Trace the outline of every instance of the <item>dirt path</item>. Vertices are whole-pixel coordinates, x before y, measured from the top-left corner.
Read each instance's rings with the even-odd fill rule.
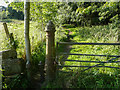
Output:
[[[70,53],[71,49],[72,49],[72,45],[67,45],[63,48],[65,53]],[[70,55],[64,55],[63,59],[67,59],[69,56]]]

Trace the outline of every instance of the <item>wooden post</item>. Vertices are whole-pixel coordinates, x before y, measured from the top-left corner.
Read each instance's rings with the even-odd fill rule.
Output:
[[[5,23],[3,23],[4,28],[6,35],[8,39],[9,40],[10,40],[11,49],[17,50],[16,49],[16,48],[14,40],[13,33],[10,33],[9,35],[9,29],[8,31],[7,24]]]
[[[3,23],[4,28],[7,38],[11,38],[9,36],[9,32],[7,26],[7,24],[5,23]]]
[[[49,22],[46,27],[45,32],[46,30],[46,59],[45,64],[46,74],[46,78],[45,76],[46,81],[49,81],[47,82],[52,81],[53,81],[54,78],[55,80],[55,76],[56,72],[55,74],[56,69],[55,64],[55,41],[54,36],[55,38],[55,33],[56,29],[55,31],[55,25],[51,22],[53,21],[49,21]]]
[[[9,34],[10,40],[10,44],[12,47],[10,48],[16,50],[16,45],[15,45],[13,33],[11,33]]]

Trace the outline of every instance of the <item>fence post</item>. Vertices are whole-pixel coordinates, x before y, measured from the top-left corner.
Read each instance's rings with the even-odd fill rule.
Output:
[[[7,38],[9,39],[7,40],[10,40],[11,49],[17,50],[16,49],[16,48],[14,40],[13,33],[10,33],[9,35],[9,31],[6,23],[3,23],[3,24]]]
[[[55,61],[55,33],[56,29],[55,31],[55,25],[51,22],[53,21],[49,21],[49,22],[46,27],[45,29],[46,35],[46,59],[45,64],[46,74],[46,78],[45,76],[46,81],[53,81],[54,77],[55,79],[55,73],[56,75],[55,70],[56,72]]]

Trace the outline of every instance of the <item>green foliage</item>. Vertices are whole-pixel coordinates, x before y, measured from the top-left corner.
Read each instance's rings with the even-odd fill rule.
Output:
[[[70,19],[72,15],[71,16],[72,12],[72,7],[67,3],[60,3],[59,5],[58,14],[57,19],[58,17],[58,22],[59,24],[64,23],[70,23]]]
[[[11,2],[13,3],[10,3],[9,7],[11,7],[16,10],[19,11],[25,12],[24,11],[24,2],[18,2],[20,3],[16,2]]]
[[[19,19],[19,20],[23,20],[24,19],[24,14],[23,14],[23,11],[20,10],[20,7],[23,7],[19,5],[17,5],[17,3],[14,4],[14,3],[11,3],[10,5],[8,5],[8,7],[6,8],[6,11],[5,11],[6,15],[4,15],[4,17],[6,16],[6,18],[8,18],[8,19]],[[18,9],[15,8],[15,5]],[[17,7],[17,6],[19,6]],[[22,5],[22,4],[21,4]],[[19,7],[19,8],[18,7]]]
[[[42,61],[40,62],[45,63],[45,54],[46,56],[45,51],[45,42],[40,42],[35,46],[34,47],[32,53],[32,57],[33,63],[34,65],[38,65],[39,62]]]
[[[7,18],[6,11],[2,11],[2,13],[0,10],[0,19],[1,21],[6,18]]]
[[[46,22],[47,24],[49,20],[53,21],[56,25],[58,23],[56,18],[57,14],[57,8],[58,10],[57,5],[57,3],[53,2],[31,2],[30,5],[30,20],[35,21],[36,21],[38,26],[36,27],[38,27],[42,30],[40,31],[43,31],[46,25]],[[13,2],[10,4],[11,8],[12,6],[14,10],[15,8],[15,10],[24,12],[24,2]]]
[[[9,87],[9,89],[18,88],[29,88],[30,86],[29,87],[29,82],[26,78],[25,75],[18,75],[13,78],[15,79],[11,79],[9,82],[9,85],[8,83],[6,88],[8,89]]]
[[[91,25],[104,24],[108,24],[110,22],[116,22],[117,19],[118,21],[118,15],[120,12],[120,10],[118,9],[120,6],[120,2],[68,2],[70,3],[62,2],[32,2],[31,5],[30,12],[31,20],[37,21],[39,25],[42,25],[42,31],[48,21],[51,20],[58,26],[63,23],[72,23],[76,25]],[[22,2],[14,2],[9,5],[14,9],[18,11],[24,11],[24,3]]]
[[[118,13],[120,13],[118,10],[119,8],[117,7],[120,7],[119,4],[119,2],[110,2],[108,3],[107,1],[106,3],[99,8],[98,7],[99,14],[100,18],[99,16],[100,21],[104,22],[102,21],[106,22],[104,21],[109,20],[110,23],[110,21],[115,22],[117,19],[118,21]],[[114,19],[113,20],[113,18],[114,18]]]
[[[80,21],[77,23],[81,22],[81,24],[83,23],[84,25],[93,24],[93,25],[96,24],[108,24],[110,22],[114,22],[119,19],[117,19],[118,12],[119,14],[120,12],[118,9],[119,7],[120,6],[118,2],[105,2],[107,3],[103,2],[99,3],[96,2],[88,3],[83,2],[78,4],[78,8],[76,9],[76,13],[78,17],[77,17],[75,21],[78,22],[76,21]],[[113,19],[114,17],[114,21]]]
[[[51,21],[56,22],[56,19],[55,18],[57,14],[57,7],[56,3],[52,2],[51,3],[49,2],[44,3],[46,2],[37,2],[39,3],[35,2],[32,2],[31,5],[31,9],[30,13],[31,11],[30,15],[31,13],[31,18],[32,20],[36,20],[39,24],[42,23],[43,23],[43,25],[49,21],[49,20],[53,20]]]

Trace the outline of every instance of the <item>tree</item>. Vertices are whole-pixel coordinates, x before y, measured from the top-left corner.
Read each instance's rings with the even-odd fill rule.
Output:
[[[24,3],[24,15],[25,13],[24,18],[24,28],[25,32],[24,30],[25,34],[25,40],[26,54],[26,62],[27,60],[26,64],[27,74],[29,81],[31,79],[30,72],[30,65],[32,61],[31,58],[31,49],[29,35],[29,16],[30,12],[29,14],[30,10],[30,4],[29,0],[25,0]]]

